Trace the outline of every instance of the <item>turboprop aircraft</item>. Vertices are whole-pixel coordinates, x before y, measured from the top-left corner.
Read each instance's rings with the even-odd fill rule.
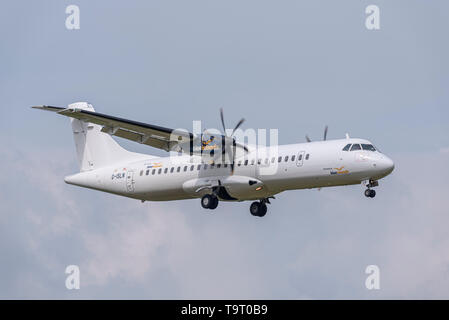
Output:
[[[305,143],[259,147],[239,142],[234,135],[244,120],[240,120],[230,135],[212,134],[206,130],[200,134],[194,134],[184,130],[167,128],[125,119],[95,112],[91,104],[85,102],[71,103],[68,107],[36,106],[32,108],[54,112],[71,118],[72,129],[80,168],[80,172],[63,178],[66,183],[145,201],[162,201],[200,198],[202,207],[206,209],[215,209],[220,201],[242,201],[253,200],[250,209],[252,216],[264,217],[267,211],[267,206],[276,194],[288,190],[362,184],[367,188],[364,193],[367,198],[375,198],[376,192],[372,188],[378,186],[378,180],[390,174],[394,168],[394,162],[381,152],[368,140],[351,138],[347,135],[345,139],[327,140],[327,125],[325,129],[323,141],[312,142],[307,135]],[[127,151],[118,144],[111,136],[123,138],[170,152],[171,156],[161,157]],[[226,133],[222,109],[221,122]]]

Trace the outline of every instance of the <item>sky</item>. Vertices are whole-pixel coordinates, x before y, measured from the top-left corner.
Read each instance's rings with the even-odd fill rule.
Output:
[[[449,193],[447,164],[449,159],[449,81],[448,2],[443,0],[275,1],[196,0],[144,1],[5,1],[0,12],[0,91],[2,116],[0,120],[0,165],[5,169],[0,177],[0,299],[414,299],[449,299],[449,211],[446,197]],[[221,203],[214,212],[202,210],[198,199],[168,202],[142,202],[65,184],[62,178],[79,171],[69,119],[29,108],[34,105],[64,106],[77,101],[91,102],[96,111],[167,127],[192,129],[192,120],[201,120],[205,127],[219,128],[219,108],[223,106],[228,127],[245,117],[243,128],[278,128],[280,144],[304,142],[306,133],[314,140],[322,139],[324,125],[329,125],[328,139],[343,138],[347,131],[351,136],[369,139],[395,162],[395,171],[380,182],[375,199],[364,198],[362,185],[279,193],[263,219],[249,215],[249,202]],[[380,31],[365,28],[365,7],[374,4],[380,8]],[[74,4],[80,8],[80,30],[67,30],[65,7]],[[365,285],[367,265],[378,265],[380,272],[380,290],[368,290]],[[80,290],[68,290],[65,286],[67,265],[80,267]],[[126,149],[156,155],[166,155],[161,151],[117,139]]]

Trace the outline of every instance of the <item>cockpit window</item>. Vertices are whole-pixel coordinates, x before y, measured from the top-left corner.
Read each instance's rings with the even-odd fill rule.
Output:
[[[373,146],[376,150],[377,152],[382,153],[379,149],[378,147],[377,149],[377,147],[373,145]]]
[[[349,151],[349,150],[351,146],[351,144],[348,144],[341,150],[345,151]]]
[[[363,150],[372,151],[376,151],[376,150],[373,145],[369,144],[361,144]]]
[[[351,148],[351,151],[360,150],[361,150],[361,148],[359,144],[353,144]]]

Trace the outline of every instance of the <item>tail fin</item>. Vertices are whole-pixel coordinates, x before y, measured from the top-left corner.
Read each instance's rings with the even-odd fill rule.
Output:
[[[146,155],[131,152],[126,150],[119,145],[109,134],[101,132],[101,126],[91,123],[87,123],[77,119],[72,118],[71,121],[72,127],[80,169],[81,172],[95,169],[124,161],[135,159]],[[94,107],[86,102],[79,102],[68,105],[69,108],[76,108],[95,112]]]

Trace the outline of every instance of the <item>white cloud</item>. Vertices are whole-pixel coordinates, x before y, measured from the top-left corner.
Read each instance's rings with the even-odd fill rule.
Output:
[[[124,208],[119,209],[127,214],[117,216],[117,210],[111,210],[107,228],[104,233],[86,233],[82,236],[90,256],[82,263],[87,273],[85,284],[104,285],[112,278],[120,277],[128,279],[138,284],[143,282],[148,274],[155,271],[158,267],[166,267],[172,256],[179,255],[183,256],[183,252],[191,250],[192,234],[190,228],[187,226],[182,212],[165,212],[163,206],[150,204],[140,205],[129,204]]]
[[[48,150],[42,153],[33,151],[25,152],[10,149],[9,154],[2,155],[17,178],[12,192],[1,198],[2,226],[9,225],[9,233],[3,234],[8,249],[34,264],[18,268],[14,259],[9,259],[9,285],[2,288],[1,296],[60,297],[68,294],[63,288],[65,265],[80,264],[82,279],[81,296],[95,298],[109,297],[202,298],[411,298],[449,298],[448,265],[449,236],[446,231],[449,220],[445,198],[448,193],[446,163],[436,155],[395,156],[396,168],[392,176],[382,181],[376,199],[365,199],[359,186],[325,189],[320,192],[303,190],[282,194],[271,204],[269,213],[263,220],[249,216],[246,203],[222,203],[214,215],[203,211],[196,201],[161,203],[146,203],[64,185],[62,178],[72,170],[72,164],[60,165],[67,156]],[[381,269],[381,290],[377,294],[364,289],[364,268],[369,264],[378,264]],[[417,170],[416,162],[434,164],[425,170]],[[0,184],[7,185],[3,175]],[[127,291],[120,289],[125,284]]]

